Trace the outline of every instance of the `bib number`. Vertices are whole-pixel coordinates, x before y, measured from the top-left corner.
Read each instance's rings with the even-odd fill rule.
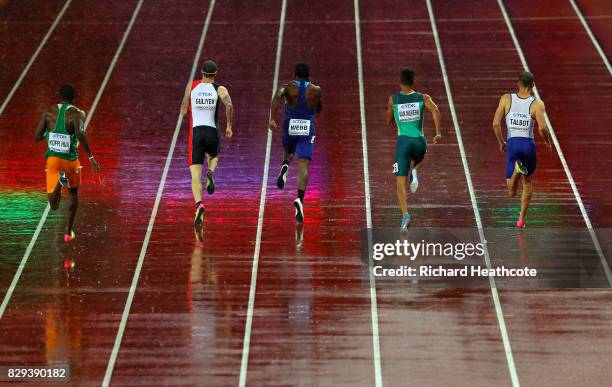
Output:
[[[420,120],[420,107],[418,102],[416,103],[409,103],[401,104],[397,105],[399,120],[401,122],[412,122]]]
[[[289,136],[308,136],[310,132],[310,124],[311,124],[310,120],[294,119],[290,119],[289,123],[288,132]]]
[[[49,134],[48,143],[48,147],[51,151],[59,153],[69,153],[70,149],[70,135],[66,134],[52,132]]]

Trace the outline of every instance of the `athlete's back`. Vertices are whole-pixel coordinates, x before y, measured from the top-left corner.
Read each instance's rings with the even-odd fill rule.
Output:
[[[218,129],[218,116],[219,94],[218,90],[220,86],[216,83],[212,82],[204,82],[201,80],[193,80],[191,87],[189,108],[192,118],[192,127],[205,126]]]
[[[75,135],[76,131],[73,122],[80,118],[83,120],[86,118],[84,112],[73,105],[69,105],[71,106],[65,111],[65,128],[67,132],[71,135]],[[46,126],[48,130],[52,130],[55,126],[57,118],[61,104],[55,104],[48,107],[44,114],[46,122]]]
[[[283,86],[286,90],[285,95],[287,108],[292,109],[296,107],[299,97],[300,86],[298,82],[305,82],[305,99],[308,109],[311,109],[318,113],[321,109],[321,88],[307,81],[293,81]]]

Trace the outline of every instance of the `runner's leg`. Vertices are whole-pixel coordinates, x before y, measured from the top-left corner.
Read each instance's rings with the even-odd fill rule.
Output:
[[[208,170],[214,173],[215,170],[218,164],[218,162],[219,156],[213,156],[207,155],[207,158]]]
[[[294,156],[294,153],[290,153],[286,151],[283,154],[283,164],[289,164],[292,160]]]
[[[202,174],[202,164],[192,164],[189,168],[191,173],[192,181],[192,190],[195,202],[198,203],[202,201],[202,184],[201,180]]]
[[[298,191],[305,191],[307,186],[308,180],[308,169],[310,161],[311,160],[305,159],[298,159],[297,163],[298,167],[297,185]]]
[[[283,189],[286,181],[289,167],[289,163],[290,163],[294,156],[295,150],[295,145],[292,143],[290,143],[288,136],[283,136],[283,144],[284,148],[283,159],[279,173],[277,179],[277,186],[279,189]]]
[[[68,210],[68,223],[66,227],[65,235],[71,235],[73,228],[75,218],[78,207],[78,187],[73,188],[69,188],[70,204]]]
[[[526,218],[526,213],[528,209],[532,195],[533,187],[532,180],[532,176],[523,176],[523,188],[521,200],[521,210],[519,220],[524,222],[525,216]]]
[[[516,196],[518,189],[521,176],[523,176],[515,172],[514,171],[510,179],[507,179],[508,193],[509,196],[512,197]]]
[[[407,177],[405,176],[396,176],[397,191],[397,195],[400,208],[404,217],[408,213],[407,206],[407,191],[406,193]]]
[[[408,212],[407,207],[407,191],[406,193],[407,176],[409,175],[412,164],[412,161],[410,157],[410,140],[405,136],[399,136],[397,140],[395,162],[393,171],[396,177],[397,195],[400,208],[402,212],[402,216],[406,216]]]
[[[58,180],[56,187],[52,193],[48,193],[48,198],[51,209],[56,210],[59,208],[59,205],[61,197],[61,188],[62,188],[59,182]]]

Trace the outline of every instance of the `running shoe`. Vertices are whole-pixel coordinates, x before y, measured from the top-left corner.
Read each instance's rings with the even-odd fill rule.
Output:
[[[526,175],[529,173],[527,168],[521,161],[517,160],[516,162],[515,160],[515,171],[517,174]]]
[[[289,166],[288,164],[282,164],[277,180],[277,186],[279,189],[283,189],[287,179],[287,177]]]
[[[204,209],[204,207],[202,203],[201,202],[196,205],[196,206],[194,222],[194,225],[201,225],[203,221]]]
[[[206,186],[207,192],[210,196],[211,195],[214,193],[215,188],[215,184],[213,174],[211,171],[208,171],[206,175]]]
[[[400,230],[405,230],[409,228],[411,221],[411,217],[408,213],[403,216],[402,221],[400,228]]]
[[[69,184],[69,181],[64,171],[60,171],[59,174],[59,182],[62,187],[67,188],[68,188]]]
[[[524,221],[519,219],[516,224],[517,227],[523,229],[521,228],[525,228],[525,223]]]
[[[304,218],[303,205],[300,199],[296,198],[294,201],[294,206],[296,211],[295,215],[296,221],[298,224],[302,224],[304,222]]]
[[[73,259],[65,259],[63,264],[64,268],[64,269],[69,270],[74,268],[76,263]]]
[[[417,171],[416,169],[412,169],[410,179],[410,190],[413,194],[414,193],[417,191],[419,185],[418,174],[417,176]]]
[[[76,235],[74,231],[71,231],[70,234],[65,234],[64,237],[64,242],[68,243],[69,242],[74,241],[72,240],[76,239]]]

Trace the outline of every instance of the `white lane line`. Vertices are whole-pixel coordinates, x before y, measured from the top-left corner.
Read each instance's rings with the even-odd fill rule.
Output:
[[[169,150],[166,159],[165,164],[148,225],[132,280],[130,288],[117,333],[113,348],[107,366],[102,386],[108,386],[110,382],[119,351],[138,283],[141,271],[148,246],[161,200],[165,184],[180,130],[182,122],[182,115],[179,113]],[[188,83],[190,83],[194,78],[214,9],[216,1],[211,0],[193,63]]]
[[[32,237],[28,245],[23,257],[4,298],[2,303],[0,306],[0,320],[3,316],[3,315],[21,275],[33,248],[36,240],[41,231],[43,225],[47,217],[50,210],[50,206],[48,203]]]
[[[412,18],[404,18],[402,19],[377,19],[361,20],[361,24],[388,24],[414,22],[426,22],[430,19]],[[286,24],[298,25],[307,24],[353,24],[355,21],[347,20],[326,20],[322,21],[314,20],[294,20],[292,21],[286,21]],[[218,21],[212,22],[212,25],[276,25],[279,21],[262,21],[252,20],[250,21]],[[475,17],[473,18],[441,18],[437,19],[437,23],[450,22],[472,22],[495,21],[499,18],[481,18]],[[514,20],[526,21],[531,20],[573,20],[574,16],[543,16],[541,17],[516,17]],[[585,18],[589,20],[599,20],[612,19],[612,15],[594,15]],[[165,24],[163,22],[159,24]]]
[[[369,169],[367,138],[367,131],[365,107],[365,96],[363,74],[362,52],[361,39],[361,22],[359,8],[359,0],[354,0],[354,17],[357,55],[357,63],[359,90],[359,95],[362,145],[365,201],[366,213],[366,225],[368,232],[368,236],[369,252],[372,243],[371,234],[372,225],[371,212],[371,203]],[[383,383],[382,378],[381,353],[380,346],[378,316],[376,282],[372,269],[373,264],[371,253],[369,260],[369,275],[372,334],[372,344],[374,367],[375,387],[382,387]]]
[[[550,132],[556,150],[580,210],[586,226],[607,278],[609,284],[612,288],[612,273],[606,259],[597,236],[591,222],[573,177],[563,153],[561,147],[551,123],[548,114],[545,114],[545,120]],[[514,30],[508,14],[502,0],[498,0],[498,3],[520,59],[523,67],[525,71],[530,71],[523,52]],[[536,86],[533,91],[536,98],[541,98]]]
[[[261,240],[263,226],[265,205],[269,172],[272,137],[272,131],[268,128],[265,159],[258,217],[258,221],[254,251],[249,295],[242,354],[239,380],[238,387],[246,387],[252,324],[255,300],[258,268],[259,263]],[[287,0],[283,0],[281,6],[276,55],[273,80],[272,97],[276,92],[279,76],[286,14]]]
[[[21,261],[20,265],[13,279],[0,307],[0,319],[2,318],[6,308],[14,291],[35,244],[42,228],[47,218],[50,211],[50,207],[48,203],[45,209],[35,231]],[[86,117],[85,128],[86,128],[96,110],[97,104],[103,93],[107,83],[115,67],[123,48],[125,42],[140,11],[143,0],[140,0],[137,5],[132,15],[132,17],[125,31],[118,47],[106,73],[103,81],[98,91],[95,101]]]
[[[444,59],[432,5],[430,0],[426,0],[430,21],[445,87],[453,124],[456,135],[468,188],[480,239],[485,247],[484,252],[484,258],[487,269],[492,269],[492,266],[481,219],[474,188],[462,138],[460,125],[458,120]],[[507,362],[508,369],[513,387],[519,387],[520,383],[516,369],[512,350],[498,293],[494,276],[489,276],[489,281],[496,314]]]
[[[22,71],[16,82],[0,107],[0,114],[1,116],[6,107],[21,84],[23,80],[29,71],[31,67],[45,45],[61,19],[68,8],[72,1],[73,0],[67,0],[55,19],[44,37],[26,65]]]
[[[587,33],[600,56],[604,63],[611,76],[612,74],[612,68],[607,57],[599,43],[592,32],[582,13],[574,0],[569,0],[570,3],[584,28]]]
[[[137,17],[143,4],[143,0],[139,0],[128,24],[128,26],[121,39],[119,45],[111,62],[111,68],[107,71],[96,96],[94,100],[90,109],[92,112],[96,110],[97,107],[109,80],[113,69],[118,61],[128,37],[131,31]],[[87,128],[93,116],[93,113],[87,116],[84,124],[85,128]]]

